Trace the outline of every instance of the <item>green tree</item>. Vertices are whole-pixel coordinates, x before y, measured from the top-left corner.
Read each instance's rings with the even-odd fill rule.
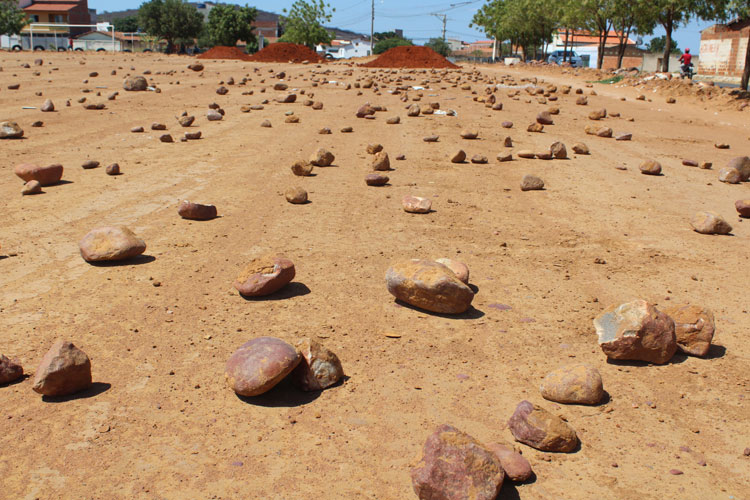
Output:
[[[396,31],[389,31],[387,32],[377,32],[373,33],[373,38],[376,42],[382,40],[389,38],[396,38],[399,36],[394,32]]]
[[[430,48],[437,53],[445,57],[450,56],[451,50],[449,44],[441,38],[432,38],[424,45]]]
[[[0,0],[0,34],[13,35],[20,33],[21,29],[27,24],[25,14],[18,6],[18,2],[15,0]]]
[[[128,16],[115,19],[112,22],[115,30],[120,32],[131,33],[137,32],[139,29],[137,16]]]
[[[167,53],[174,52],[175,44],[179,42],[191,43],[200,33],[203,27],[203,17],[194,6],[181,0],[151,0],[140,5],[138,15],[139,23],[145,32],[167,42]]]
[[[256,17],[257,13],[256,9],[248,6],[242,7],[224,4],[218,4],[209,11],[208,20],[205,27],[205,31],[212,45],[231,46],[235,46],[238,40],[244,41],[247,44],[257,44],[256,38],[253,32],[252,24]]]
[[[618,35],[618,54],[617,69],[621,68],[627,45],[628,40],[631,34],[636,33],[643,35],[652,34],[655,27],[656,21],[652,14],[650,7],[650,0],[615,0],[613,15],[613,26]]]
[[[376,43],[373,48],[373,54],[377,55],[387,51],[392,48],[399,46],[409,46],[413,45],[412,41],[404,38],[395,37],[381,40]]]
[[[326,4],[323,0],[312,0],[308,2],[304,0],[296,0],[288,13],[282,20],[282,25],[284,33],[280,41],[305,45],[312,49],[319,44],[327,44],[331,42],[333,36],[323,27],[322,22],[329,22],[335,9],[330,9],[330,4]],[[282,12],[287,13],[286,8]]]
[[[654,53],[663,53],[666,45],[666,35],[661,36],[652,38],[648,43],[647,48],[648,51]],[[681,52],[676,41],[673,41],[671,51],[672,54],[678,54]]]

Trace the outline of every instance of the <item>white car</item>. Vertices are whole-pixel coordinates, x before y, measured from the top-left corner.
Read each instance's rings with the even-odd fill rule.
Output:
[[[573,51],[567,51],[567,55],[566,62],[570,63],[572,67],[583,67],[583,61],[581,57]],[[557,50],[550,53],[548,57],[548,63],[557,64],[559,65],[563,63],[564,56],[566,51],[561,50]]]

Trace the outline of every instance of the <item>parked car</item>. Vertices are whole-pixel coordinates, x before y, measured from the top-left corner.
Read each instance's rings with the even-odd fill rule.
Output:
[[[562,64],[564,58],[568,62],[574,67],[583,67],[583,61],[581,57],[573,51],[567,51],[567,57],[565,58],[566,51],[562,50],[556,50],[549,54],[547,62],[553,64]]]

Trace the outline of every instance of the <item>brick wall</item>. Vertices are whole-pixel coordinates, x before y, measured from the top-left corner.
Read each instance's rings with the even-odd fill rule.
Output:
[[[700,54],[700,60],[698,66],[698,73],[703,74],[740,77],[744,70],[744,64],[750,30],[750,20],[729,25],[714,25],[703,31],[701,35]]]
[[[629,68],[633,67],[640,68],[643,62],[643,58],[639,56],[624,56],[622,63],[622,68]],[[611,56],[605,55],[603,59],[603,69],[617,69],[617,56]]]

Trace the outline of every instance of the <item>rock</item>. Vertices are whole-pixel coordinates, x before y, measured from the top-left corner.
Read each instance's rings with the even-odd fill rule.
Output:
[[[159,122],[155,122],[153,123],[152,123],[150,129],[156,131],[162,131],[167,129],[167,128],[166,124],[158,123]]]
[[[730,147],[730,145],[726,143],[715,143],[715,148],[720,149],[729,149]]]
[[[390,162],[389,157],[387,153],[383,151],[377,153],[374,158],[372,164],[372,169],[376,171],[386,171],[390,170]]]
[[[698,211],[693,217],[691,221],[691,225],[696,232],[703,234],[714,234],[725,235],[730,234],[732,230],[732,226],[728,223],[717,213],[710,211]]]
[[[398,116],[393,116],[395,117],[391,117],[386,120],[386,124],[399,124],[400,122],[400,117]]]
[[[131,133],[140,133],[144,132],[144,127],[140,126],[135,127],[131,128]]]
[[[471,163],[476,164],[486,164],[488,163],[488,159],[486,156],[479,154],[475,155],[471,158]]]
[[[189,115],[185,116],[183,116],[179,118],[178,123],[183,127],[190,127],[194,122],[196,117]]]
[[[0,124],[0,139],[15,139],[23,137],[24,133],[23,129],[15,122],[11,121],[2,121]]]
[[[464,263],[460,261],[454,259],[444,258],[440,258],[435,260],[437,262],[445,266],[452,271],[459,280],[464,283],[468,285],[469,281],[469,270],[468,266]]]
[[[601,375],[597,369],[590,365],[584,364],[577,364],[561,367],[551,372],[545,377],[540,386],[540,392],[545,399],[566,404],[586,404],[593,405],[597,404],[602,400],[604,393]]]
[[[102,110],[106,108],[105,104],[99,103],[87,103],[89,104],[84,104],[84,109],[89,110]]]
[[[193,71],[198,72],[203,71],[204,67],[204,65],[200,63],[193,63],[189,65],[187,67]]]
[[[543,125],[539,123],[533,123],[527,127],[527,131],[530,132],[537,133],[541,133],[543,130]]]
[[[536,118],[536,122],[539,124],[544,125],[552,125],[554,124],[551,113],[548,111],[543,111],[538,114]]]
[[[382,186],[386,185],[389,181],[389,177],[384,175],[378,174],[368,174],[365,178],[366,184],[369,186]]]
[[[519,158],[529,159],[533,159],[536,158],[536,153],[532,151],[528,150],[521,150],[516,153]]]
[[[368,144],[366,148],[366,152],[369,154],[373,154],[373,155],[383,150],[383,148],[382,144],[377,143],[375,144]]]
[[[40,108],[42,112],[51,112],[55,111],[55,107],[53,103],[50,99],[46,99],[42,106]]]
[[[16,363],[5,356],[0,354],[0,385],[7,384],[16,380],[23,376],[23,369],[21,365]]]
[[[147,90],[148,86],[147,80],[142,76],[132,76],[134,77],[129,77],[124,80],[123,85],[124,90],[129,91],[143,91]]]
[[[426,142],[438,142],[439,138],[439,136],[437,135],[431,135],[423,138],[423,141]]]
[[[504,147],[513,147],[513,142],[511,137],[510,136],[506,136],[503,141]]]
[[[288,259],[279,255],[267,255],[254,259],[244,267],[234,282],[234,286],[243,296],[252,297],[269,295],[279,290],[291,281],[295,275],[295,268],[293,263]]]
[[[661,165],[658,161],[652,160],[645,160],[639,165],[639,169],[642,174],[649,175],[660,175],[662,171]]]
[[[285,123],[298,123],[301,121],[300,120],[299,116],[295,115],[290,115],[285,117]]]
[[[651,304],[643,300],[635,300],[617,306],[611,305],[595,318],[594,323],[600,346],[609,359],[622,360],[636,360],[659,364],[667,363],[672,357],[677,349],[674,321],[666,314],[658,310]]]
[[[578,445],[578,438],[574,429],[559,417],[528,401],[524,400],[520,402],[508,422],[508,427],[515,439],[520,442],[542,451],[557,452],[573,452]]]
[[[474,296],[473,291],[456,277],[453,271],[438,262],[427,260],[412,259],[399,262],[390,267],[386,274],[386,281],[388,290],[393,296],[402,301],[419,308],[438,313],[459,314],[469,309]]]
[[[509,121],[504,121],[501,123],[501,127],[508,129],[513,127],[513,122]]]
[[[118,163],[114,163],[107,166],[105,171],[107,175],[114,176],[119,175],[121,174],[120,167]]]
[[[323,148],[318,148],[311,156],[309,160],[312,165],[322,167],[326,167],[332,165],[336,157],[329,151]]]
[[[327,127],[323,127],[325,128],[322,128],[317,132],[321,135],[327,135],[332,133],[331,129]]]
[[[597,135],[599,137],[607,138],[611,138],[613,135],[613,131],[611,128],[607,127],[601,127],[597,129],[596,129],[593,135]]]
[[[603,109],[596,110],[589,113],[588,118],[591,120],[600,120],[606,117],[607,113],[606,109],[601,108]]]
[[[274,84],[273,89],[279,91],[283,91],[288,89],[288,85],[287,84],[280,82],[278,82]]]
[[[718,180],[722,182],[732,184],[739,184],[741,181],[741,174],[736,168],[724,167],[719,172]]]
[[[307,191],[300,187],[291,187],[285,191],[285,197],[288,202],[294,204],[305,204],[308,200],[308,195]]]
[[[431,201],[427,198],[420,197],[408,195],[402,199],[402,206],[404,210],[409,213],[413,213],[422,214],[429,213],[431,209]]]
[[[499,461],[493,453],[472,437],[449,425],[441,425],[428,437],[423,448],[423,455],[420,461],[411,471],[412,484],[415,492],[420,500],[495,500],[499,494],[505,475]]]
[[[183,218],[193,220],[210,220],[217,217],[217,208],[213,205],[207,205],[189,202],[188,200],[183,200],[178,207],[178,214]]]
[[[407,112],[407,116],[412,117],[416,117],[420,115],[421,111],[420,106],[417,104],[413,104],[408,108]]]
[[[55,184],[61,180],[63,172],[63,166],[59,164],[55,164],[43,167],[32,164],[26,163],[15,167],[14,171],[16,175],[26,182],[33,180],[37,181],[43,186],[47,186]]]
[[[174,140],[170,134],[162,134],[159,138],[160,142],[165,143],[172,143],[175,141]]]
[[[92,385],[91,364],[87,355],[69,341],[57,340],[42,359],[36,371],[32,389],[36,392],[45,396],[66,396],[87,389]]]
[[[538,177],[532,175],[526,174],[523,178],[520,185],[522,191],[539,190],[543,190],[545,185],[543,180]]]
[[[664,313],[670,316],[675,324],[675,334],[679,350],[686,354],[701,357],[708,355],[715,330],[714,316],[711,311],[700,306],[684,304],[675,304],[665,308]]]
[[[185,132],[184,137],[187,140],[196,140],[200,139],[202,135],[201,131],[195,131],[191,132]]]
[[[99,161],[93,160],[87,160],[81,165],[83,169],[93,169],[99,167],[100,163]]]
[[[480,133],[476,130],[463,129],[460,134],[461,138],[470,140],[477,139],[479,134]]]
[[[342,127],[340,130],[341,133],[352,133],[353,131],[353,127],[349,126],[345,126],[347,127]]]
[[[215,92],[219,95],[226,95],[229,91],[226,87],[222,86],[218,87]],[[281,102],[283,101],[278,101]]]
[[[567,159],[567,150],[565,145],[561,142],[554,142],[550,147],[550,151],[554,158],[561,159]]]
[[[363,118],[367,116],[373,115],[376,113],[375,112],[374,108],[367,104],[362,106],[357,110],[356,115],[357,118]]]
[[[630,133],[622,133],[624,134],[619,134],[615,137],[616,141],[630,141],[632,138],[632,134]]]
[[[260,125],[261,127],[266,128],[272,128],[272,124],[271,123],[269,120],[264,120]]]
[[[576,143],[572,148],[575,154],[587,155],[591,153],[587,145],[583,143]]]
[[[225,373],[225,378],[230,388],[237,394],[243,396],[255,396],[265,393],[273,387],[296,368],[301,359],[300,353],[291,345],[277,338],[271,337],[258,337],[247,342],[231,355],[226,364]]]
[[[42,193],[41,184],[39,181],[34,180],[30,180],[24,184],[24,188],[22,190],[22,195],[29,195],[38,194]]]
[[[735,157],[728,163],[727,167],[736,169],[740,173],[740,182],[745,182],[750,180],[750,157],[746,156],[740,157]]]
[[[297,99],[297,95],[292,93],[285,96],[284,97],[280,97],[276,99],[276,102],[284,104],[294,103]]]
[[[337,383],[344,375],[342,365],[338,356],[315,341],[308,338],[303,338],[295,343],[295,347],[301,354],[302,358],[300,362],[291,374],[292,382],[303,391],[317,391],[325,389]]]
[[[43,127],[44,123],[43,121],[35,121],[31,123],[31,127],[36,128]]]
[[[79,243],[80,253],[86,262],[113,261],[123,260],[134,257],[143,253],[146,249],[146,245],[144,241],[136,236],[130,229],[124,226],[106,226],[92,229]]]
[[[512,159],[512,154],[510,153],[499,153],[496,158],[498,162],[504,162],[511,161]]]
[[[750,198],[746,199],[742,199],[735,202],[735,207],[740,217],[745,218],[750,218]]]
[[[551,151],[543,151],[535,154],[536,158],[539,159],[545,160],[549,160],[553,159],[553,155],[552,155]]]
[[[319,101],[315,101],[314,103],[313,101],[312,108],[314,110],[319,110],[323,109],[323,103]]]
[[[576,105],[587,105],[588,103],[587,97],[583,96],[579,97],[578,97],[576,101]]]
[[[292,165],[291,169],[294,175],[301,176],[308,176],[312,174],[313,168],[313,164],[307,161],[303,160],[299,160]]]
[[[209,109],[207,112],[206,116],[208,121],[220,121],[223,119],[223,115],[221,113],[214,109]]]
[[[493,443],[486,446],[495,456],[498,460],[508,479],[515,482],[524,482],[530,479],[533,475],[533,471],[529,462],[519,453],[515,451],[512,447],[505,444],[497,443]]]

